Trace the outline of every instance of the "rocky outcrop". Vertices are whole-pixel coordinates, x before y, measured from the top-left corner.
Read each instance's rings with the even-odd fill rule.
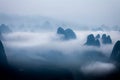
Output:
[[[3,67],[8,65],[7,59],[4,49],[2,42],[0,40],[0,67]]]
[[[114,46],[112,52],[111,56],[110,57],[111,59],[116,61],[119,62],[120,62],[120,41],[117,41]]]
[[[64,29],[61,27],[60,26],[57,30],[57,34],[60,34],[64,35],[65,33]]]
[[[100,38],[100,34],[97,34],[95,38],[98,39]]]
[[[67,39],[76,39],[76,36],[72,29],[67,29],[65,30],[66,38]]]
[[[107,37],[107,42],[108,44],[112,44],[112,40],[109,34]]]
[[[99,40],[95,38],[93,34],[90,34],[89,36],[88,34],[87,41],[85,44],[85,45],[92,46],[96,46],[100,47],[100,41]]]
[[[102,43],[105,44],[112,44],[112,40],[109,34],[108,36],[105,34],[103,34],[102,37]]]
[[[9,71],[11,70],[8,68],[10,68],[8,64],[7,58],[5,52],[2,42],[0,40],[0,80],[9,80],[9,79],[11,76],[13,71]]]
[[[100,46],[100,42],[97,38],[95,41],[95,46],[101,47]]]
[[[69,29],[64,30],[63,28],[59,27],[57,30],[57,34],[62,35],[61,39],[64,40],[76,39],[76,34],[72,31],[74,30],[67,28]]]

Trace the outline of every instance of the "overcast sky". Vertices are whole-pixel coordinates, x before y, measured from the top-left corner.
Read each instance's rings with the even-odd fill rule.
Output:
[[[99,25],[103,24],[110,25],[120,25],[120,0],[0,0],[0,13],[12,14],[27,15],[35,15],[46,16],[62,20],[75,22],[77,23],[89,25]]]

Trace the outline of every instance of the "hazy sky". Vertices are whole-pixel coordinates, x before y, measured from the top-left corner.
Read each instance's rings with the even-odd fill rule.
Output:
[[[120,25],[120,0],[0,0],[0,13],[14,14],[25,15],[35,15],[46,16],[59,19],[62,20],[71,21],[82,24],[93,25],[99,25],[103,24],[110,25]]]

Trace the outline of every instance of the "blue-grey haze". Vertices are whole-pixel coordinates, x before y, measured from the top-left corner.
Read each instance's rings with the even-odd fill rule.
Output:
[[[0,13],[8,14],[23,15],[28,15],[32,16],[35,15],[51,17],[53,18],[62,20],[76,23],[88,25],[98,25],[105,24],[109,26],[110,25],[120,25],[120,15],[119,17],[120,11],[120,0],[0,0]]]

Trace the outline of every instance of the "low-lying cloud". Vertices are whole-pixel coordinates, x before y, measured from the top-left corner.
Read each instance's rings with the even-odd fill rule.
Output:
[[[116,69],[115,65],[111,63],[100,62],[96,61],[98,62],[93,62],[87,65],[81,67],[81,69],[80,69],[83,73],[88,75],[92,74],[97,75],[103,75],[111,72],[115,70]]]
[[[4,34],[4,41],[3,41],[5,48],[6,54],[8,58],[8,61],[12,64],[14,64],[18,66],[40,66],[46,64],[53,64],[61,66],[74,67],[81,67],[81,70],[85,71],[87,73],[92,73],[90,72],[96,73],[96,72],[100,73],[105,71],[106,69],[106,72],[109,72],[115,68],[115,66],[111,63],[103,62],[99,62],[91,63],[93,61],[100,58],[102,59],[103,58],[96,55],[90,56],[90,59],[92,60],[87,59],[86,55],[82,58],[81,55],[83,56],[83,52],[89,50],[93,50],[100,51],[102,55],[103,55],[107,58],[109,58],[109,56],[111,53],[113,46],[118,39],[120,39],[119,34],[119,32],[98,32],[80,31],[75,31],[78,39],[66,41],[61,41],[56,33],[52,32],[15,32],[8,34]],[[109,45],[104,45],[102,44],[100,48],[96,47],[86,46],[84,46],[85,41],[86,43],[86,38],[88,34],[90,34],[92,33],[96,36],[98,33],[102,35],[104,33],[111,35],[112,41],[113,39],[113,44]],[[84,66],[80,66],[86,64],[88,61],[89,63],[84,68]],[[97,59],[92,59],[93,57],[93,56]],[[89,56],[89,54],[87,54],[88,58]],[[98,69],[97,71],[95,70]]]

